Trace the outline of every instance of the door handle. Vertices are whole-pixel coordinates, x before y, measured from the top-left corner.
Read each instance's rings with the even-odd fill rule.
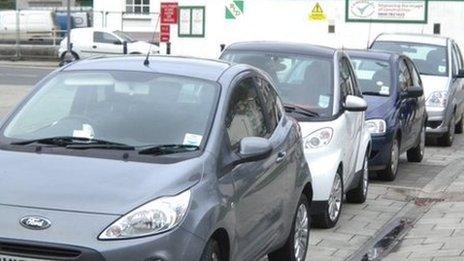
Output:
[[[285,160],[285,159],[287,155],[288,154],[284,151],[282,151],[278,153],[277,156],[276,162],[279,163],[280,163]]]
[[[98,47],[95,45],[93,45],[92,48],[95,49]]]

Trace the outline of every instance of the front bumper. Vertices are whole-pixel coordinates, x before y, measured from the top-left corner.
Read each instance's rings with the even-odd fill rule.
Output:
[[[76,261],[86,260],[133,261],[157,261],[176,260],[183,261],[200,259],[201,253],[206,243],[200,238],[181,227],[165,233],[153,236],[134,239],[103,241],[97,239],[98,235],[110,224],[116,220],[119,216],[104,214],[92,214],[46,210],[5,206],[0,206],[0,212],[2,216],[0,220],[0,245],[11,244],[18,246],[7,252],[0,246],[0,255],[24,257],[45,260],[63,260],[57,253],[75,253],[64,260]],[[30,215],[46,217],[52,221],[51,227],[45,230],[30,230],[21,226],[18,221],[23,217]],[[47,249],[56,249],[61,251],[47,251]],[[28,249],[32,249],[35,251],[23,252]]]
[[[390,151],[394,133],[393,132],[389,132],[382,135],[371,135],[372,146],[371,153],[369,157],[369,170],[381,170],[385,169],[390,160]]]
[[[442,107],[427,107],[427,114],[428,116],[426,132],[428,136],[433,136],[437,135],[439,136],[447,132],[449,124],[449,120],[446,116],[446,108]]]

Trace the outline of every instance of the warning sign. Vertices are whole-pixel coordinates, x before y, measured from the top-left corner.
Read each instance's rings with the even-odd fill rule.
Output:
[[[236,19],[244,13],[244,1],[242,0],[233,0],[231,1],[227,1],[225,11],[225,18],[228,19]]]
[[[326,15],[323,10],[320,4],[318,3],[316,3],[316,4],[313,8],[311,12],[308,16],[308,19],[311,21],[325,21],[326,19]]]

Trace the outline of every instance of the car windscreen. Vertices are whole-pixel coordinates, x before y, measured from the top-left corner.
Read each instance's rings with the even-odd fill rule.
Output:
[[[122,40],[127,42],[130,43],[136,42],[136,40],[129,35],[121,31],[114,31],[113,33],[122,39]]]
[[[3,143],[23,141],[56,137],[67,137],[86,138],[124,144],[131,146],[152,146],[170,144],[190,145],[199,147],[204,145],[216,107],[220,87],[216,83],[199,79],[177,76],[144,72],[118,71],[101,71],[89,72],[81,71],[77,72],[61,72],[42,85],[18,110],[3,129]]]
[[[277,84],[277,88],[282,99],[285,104],[294,104],[305,108],[316,113],[321,117],[329,117],[333,115],[333,67],[331,59],[323,57],[281,53],[269,53],[257,51],[238,51],[230,50],[223,54],[222,59],[233,62],[251,65],[261,69],[269,74]]]
[[[372,46],[373,49],[377,49],[390,51],[406,55],[413,60],[417,67],[420,73],[424,75],[447,76],[448,74],[448,67],[447,50],[445,46],[432,45],[419,43],[398,42],[382,41],[375,41]]]
[[[388,96],[392,93],[392,78],[391,67],[389,62],[375,59],[365,58],[359,58],[354,56],[350,56],[353,66],[355,70],[359,85],[363,95]]]

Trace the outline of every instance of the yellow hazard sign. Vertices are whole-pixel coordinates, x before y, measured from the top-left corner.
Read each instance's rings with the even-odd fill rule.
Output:
[[[320,4],[318,3],[316,3],[316,4],[313,8],[309,15],[308,14],[308,19],[311,21],[322,21],[326,20],[326,15],[323,10]]]

